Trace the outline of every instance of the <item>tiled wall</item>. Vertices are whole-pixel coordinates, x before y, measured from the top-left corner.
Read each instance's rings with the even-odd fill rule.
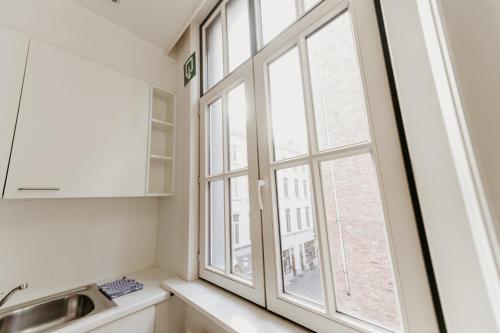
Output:
[[[36,297],[79,286],[84,284],[118,276],[125,273],[140,270],[154,265],[156,260],[156,249],[158,213],[158,199],[87,199],[83,200],[32,200],[12,201],[0,200],[0,294],[4,293],[14,286],[27,281],[31,286],[14,298],[10,305]]]

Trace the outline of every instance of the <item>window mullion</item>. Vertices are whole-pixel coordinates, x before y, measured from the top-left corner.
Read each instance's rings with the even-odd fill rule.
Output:
[[[296,6],[296,11],[297,19],[301,17],[304,13],[305,12],[303,0],[295,0]]]
[[[223,124],[222,128],[223,134],[223,155],[224,189],[224,209],[225,241],[224,239],[225,247],[225,274],[229,275],[231,271],[231,212],[231,204],[230,181],[230,177],[227,173],[229,169],[229,137],[228,102],[227,93],[223,93],[222,98],[222,120]]]
[[[231,274],[231,233],[232,229],[231,222],[231,202],[230,183],[230,179],[227,175],[224,179],[224,210],[225,210],[224,214],[225,236],[224,246],[225,252],[225,275],[228,276]]]
[[[316,154],[318,145],[317,143],[316,128],[314,116],[314,106],[312,94],[312,88],[309,69],[308,60],[307,47],[306,43],[305,36],[301,35],[299,38],[298,44],[300,55],[301,70],[302,74],[304,96],[306,117],[308,132],[309,154]]]
[[[253,4],[254,20],[255,28],[256,46],[256,50],[255,54],[257,54],[260,49],[262,48],[263,44],[262,20],[261,13],[261,7],[260,0],[250,0]]]
[[[258,3],[257,5],[258,0],[248,0],[248,10],[250,27],[251,55],[252,58],[258,51],[259,47],[259,24],[257,12],[258,8]]]
[[[317,223],[316,228],[318,235],[318,240],[323,281],[324,283],[323,288],[325,299],[326,313],[333,316],[336,312],[336,309],[333,280],[333,272],[328,239],[328,233],[326,225],[325,207],[323,201],[323,197],[319,161],[313,160],[311,168],[312,185],[310,190],[313,201],[315,216],[312,221]]]

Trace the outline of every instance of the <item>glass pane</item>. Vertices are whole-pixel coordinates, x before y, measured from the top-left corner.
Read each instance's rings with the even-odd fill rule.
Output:
[[[297,47],[295,47],[274,61],[269,66],[269,90],[271,105],[273,132],[274,150],[275,160],[280,160],[305,155],[308,151],[308,145],[304,102],[302,80],[299,55]]]
[[[284,292],[290,295],[306,300],[310,301],[323,307],[324,301],[319,254],[314,223],[302,224],[301,217],[298,217],[297,213],[301,214],[302,210],[312,211],[312,204],[310,199],[302,196],[298,197],[294,195],[289,196],[285,196],[284,179],[289,179],[298,178],[307,182],[307,186],[310,187],[309,166],[302,166],[306,171],[301,173],[301,167],[293,167],[276,171],[276,182],[277,186],[279,226],[280,234],[282,257],[282,274],[283,278]],[[311,216],[311,220],[315,217]]]
[[[297,12],[294,0],[260,0],[263,45],[265,45],[295,21],[297,17]]]
[[[310,9],[320,1],[318,0],[304,0],[304,7],[305,11],[309,10]]]
[[[229,152],[230,156],[229,163],[230,170],[235,170],[245,168],[247,167],[247,110],[245,90],[245,84],[242,83],[228,93],[228,104],[229,126]]]
[[[319,150],[326,150],[369,141],[370,138],[362,88],[352,32],[350,14],[346,12],[336,18],[328,24],[307,38],[307,42],[311,80]]]
[[[223,100],[219,99],[213,103],[209,106],[208,119],[208,127],[207,131],[208,147],[209,152],[208,157],[209,159],[208,164],[209,168],[208,170],[210,175],[218,174],[222,173],[223,169],[223,130],[222,101]]]
[[[231,243],[232,273],[250,280],[252,279],[252,263],[251,248],[250,215],[248,180],[247,175],[246,176],[231,178],[230,184],[231,196],[232,239]]]
[[[332,260],[337,310],[342,313],[394,330],[401,328],[401,321],[396,288],[393,275],[392,263],[386,235],[384,215],[380,195],[376,173],[370,153],[321,163],[322,182],[326,213],[328,236]]]
[[[213,86],[223,78],[223,48],[222,25],[221,15],[219,13],[206,29],[206,50],[207,64],[206,74],[207,90]]]
[[[221,180],[209,182],[210,205],[209,220],[210,235],[209,244],[209,265],[220,270],[225,270],[225,234],[224,211],[224,182]]]
[[[226,9],[227,11],[227,24],[228,44],[229,70],[231,71],[235,69],[251,56],[250,22],[248,0],[231,0],[227,5]]]

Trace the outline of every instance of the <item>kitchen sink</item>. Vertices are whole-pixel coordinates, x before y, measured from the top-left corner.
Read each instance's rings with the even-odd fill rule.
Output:
[[[51,332],[80,320],[110,309],[117,306],[115,303],[107,298],[98,290],[97,285],[93,284],[87,286],[71,290],[61,293],[14,306],[0,311],[0,333],[30,333]]]

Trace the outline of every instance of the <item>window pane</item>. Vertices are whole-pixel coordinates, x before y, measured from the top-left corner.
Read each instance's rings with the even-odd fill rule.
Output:
[[[309,10],[310,9],[320,1],[318,0],[304,0],[304,7],[305,11]]]
[[[231,246],[232,266],[232,273],[250,280],[252,279],[251,237],[250,228],[250,212],[249,199],[248,178],[246,175],[241,177],[231,178],[230,184],[231,194],[232,237]]]
[[[223,100],[219,99],[209,106],[208,119],[208,127],[207,131],[209,156],[208,154],[209,162],[208,164],[209,168],[209,174],[213,175],[215,174],[219,174],[223,172],[223,126],[222,105],[222,101]]]
[[[245,84],[242,83],[228,93],[229,132],[230,130],[229,138],[230,148],[230,170],[235,170],[245,168],[247,167],[247,115],[245,89]]]
[[[227,4],[226,11],[227,9],[228,41],[229,69],[231,72],[251,56],[250,22],[248,0],[232,0]]]
[[[297,16],[296,8],[294,0],[260,0],[263,45],[266,44],[283,31],[296,20]]]
[[[275,161],[304,155],[308,152],[308,147],[306,122],[299,54],[297,47],[295,47],[274,61],[269,66],[269,90],[271,105]]]
[[[209,89],[213,86],[223,78],[223,48],[222,25],[221,15],[219,13],[206,29],[206,47],[207,67],[206,71],[207,79],[206,77],[207,87],[205,88]]]
[[[385,222],[376,173],[370,153],[321,163],[322,182],[326,212],[328,235],[332,260],[337,310],[353,317],[395,330],[401,328],[401,322],[396,288],[393,275],[392,263],[385,230]]]
[[[307,38],[307,45],[308,49],[315,117],[319,150],[326,150],[369,141],[369,132],[362,88],[353,37],[350,15],[347,11]]]
[[[209,224],[210,231],[209,248],[209,265],[220,270],[225,270],[225,234],[224,211],[224,182],[221,180],[209,182],[210,203]]]
[[[309,188],[310,186],[309,167],[305,166],[306,172],[302,173],[298,167],[276,170],[276,179],[278,200],[280,237],[281,241],[283,282],[285,293],[310,301],[323,307],[324,303],[321,272],[317,240],[313,223],[307,224],[305,229],[296,213],[301,213],[301,207],[312,207],[310,198],[285,197],[284,192],[284,178],[290,179],[300,177],[307,182]]]

